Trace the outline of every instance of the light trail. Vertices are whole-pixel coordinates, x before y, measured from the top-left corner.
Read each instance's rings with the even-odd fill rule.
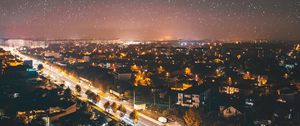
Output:
[[[104,93],[104,92],[93,86],[91,86],[85,83],[80,83],[73,80],[70,77],[63,74],[57,69],[41,61],[34,58],[32,58],[22,54],[14,48],[0,46],[3,49],[11,51],[12,54],[20,57],[24,60],[32,60],[33,62],[34,68],[37,68],[38,65],[41,64],[44,66],[43,73],[52,76],[52,80],[53,79],[61,81],[65,81],[65,82],[73,92],[76,92],[75,85],[80,85],[82,89],[80,96],[76,96],[80,99],[84,101],[89,101],[85,93],[87,90],[91,90],[93,92],[97,94]],[[110,114],[120,119],[128,124],[133,125],[133,120],[129,119],[129,115],[133,110],[133,104],[127,101],[118,101],[113,99],[113,98],[109,93],[107,97],[101,95],[101,99],[99,103],[95,104],[98,108],[104,109],[103,104],[108,101],[111,103],[114,102],[118,104],[118,105],[122,104],[126,108],[127,112],[123,118],[120,117],[118,113],[114,113],[111,111],[109,111]],[[139,119],[136,125],[139,126],[162,126],[165,125],[156,120],[141,113],[139,113]]]

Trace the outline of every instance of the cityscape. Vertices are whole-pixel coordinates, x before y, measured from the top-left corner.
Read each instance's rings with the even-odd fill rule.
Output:
[[[300,13],[300,2],[296,0],[285,2],[276,0],[264,1],[254,0],[250,1],[238,0],[181,0],[108,0],[43,0],[39,1],[29,0],[2,0],[0,6],[0,126],[300,126],[300,120]]]

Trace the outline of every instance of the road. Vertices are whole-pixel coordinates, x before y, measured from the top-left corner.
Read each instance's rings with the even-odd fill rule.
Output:
[[[86,94],[85,95],[86,90],[90,90],[95,93],[98,94],[104,93],[104,92],[95,87],[88,84],[82,82],[80,83],[73,80],[72,81],[72,77],[62,73],[62,72],[55,68],[34,58],[29,57],[22,54],[20,52],[13,48],[3,47],[0,48],[11,51],[12,54],[18,56],[24,60],[32,60],[33,62],[34,68],[38,68],[36,67],[40,64],[44,65],[43,74],[49,75],[52,79],[60,81],[64,81],[66,86],[71,88],[70,89],[74,92],[76,92],[75,85],[80,85],[82,89],[82,90],[79,97],[83,100],[88,101]],[[104,109],[103,104],[108,101],[111,103],[116,102],[118,105],[123,104],[127,110],[127,112],[125,116],[121,118],[118,113],[120,112],[114,113],[111,111],[108,112],[128,124],[134,125],[131,119],[129,119],[129,113],[133,111],[133,104],[127,101],[123,101],[115,100],[114,97],[109,94],[107,94],[107,96],[100,95],[102,96],[100,102],[96,104],[99,108]],[[160,122],[141,113],[139,113],[139,119],[136,125],[137,126],[163,126],[164,124]]]

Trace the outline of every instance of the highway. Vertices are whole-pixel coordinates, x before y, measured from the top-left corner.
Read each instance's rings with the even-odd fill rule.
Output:
[[[101,98],[100,102],[96,103],[97,107],[104,109],[103,104],[108,101],[111,103],[115,102],[119,105],[122,104],[124,105],[127,111],[127,112],[125,116],[121,118],[119,112],[115,113],[113,113],[110,109],[109,113],[128,124],[133,125],[133,120],[129,119],[129,115],[133,110],[133,104],[127,101],[122,101],[114,99],[114,97],[107,93],[107,95],[105,96],[99,94],[104,93],[104,92],[93,86],[82,82],[77,82],[73,80],[72,81],[72,77],[65,74],[60,71],[54,67],[51,66],[38,60],[24,55],[20,53],[20,52],[13,48],[4,47],[0,47],[6,50],[11,51],[12,54],[18,56],[24,60],[32,60],[33,62],[34,68],[37,68],[38,65],[41,64],[45,67],[44,68],[42,72],[43,74],[48,75],[53,79],[59,81],[64,81],[66,86],[70,88],[74,94],[76,91],[75,87],[76,85],[80,85],[82,89],[79,96],[78,94],[77,96],[78,98],[84,100],[84,101],[88,101],[86,94],[85,95],[86,90],[90,90],[95,93],[100,95],[102,97]],[[139,113],[139,119],[136,125],[137,126],[163,126],[164,124],[160,122],[141,113]]]

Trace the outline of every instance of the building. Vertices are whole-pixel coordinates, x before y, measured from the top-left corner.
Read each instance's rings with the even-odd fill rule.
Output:
[[[277,90],[277,94],[279,97],[280,98],[276,100],[284,103],[288,102],[291,103],[292,103],[296,100],[297,94],[297,90],[295,88],[289,87],[284,87],[282,88]]]
[[[236,108],[232,106],[227,107],[223,106],[220,106],[220,112],[221,116],[226,118],[233,117],[237,116],[242,114],[241,111]]]
[[[61,56],[61,54],[57,52],[52,52],[54,51],[50,52],[45,52],[44,55],[45,57],[49,57],[60,58]]]
[[[1,58],[0,60],[0,79],[2,77],[3,73],[3,66]]]
[[[74,104],[65,109],[60,109],[59,107],[58,113],[56,109],[52,110],[54,109],[49,108],[49,112],[50,116],[49,114],[50,119],[49,120],[50,122],[58,120],[62,117],[63,117],[72,113],[76,112],[77,109],[76,104]]]
[[[25,46],[26,45],[25,40],[19,39],[9,39],[7,40],[3,43],[6,43],[4,44],[10,47],[18,47]]]
[[[84,62],[90,62],[90,56],[83,56],[83,58],[82,58]]]
[[[3,42],[6,42],[2,39],[0,39],[0,45],[4,45],[5,43]]]
[[[57,121],[61,118],[68,115],[73,113],[77,111],[77,107],[76,104],[74,104],[64,109],[59,107],[51,107],[47,110],[32,110],[29,112],[26,111],[22,112],[17,112],[17,118],[21,119],[26,124],[30,123],[31,122],[35,119],[40,118],[44,119],[46,123],[46,126],[50,126],[52,122]]]
[[[196,108],[200,106],[200,96],[197,94],[190,94],[178,93],[178,98],[177,105],[183,106],[186,107],[196,107]]]
[[[55,57],[51,56],[47,56],[43,58],[45,59],[44,60],[52,62],[55,60]]]
[[[24,60],[23,63],[24,61],[24,65],[30,68],[33,68],[33,61],[31,60]]]
[[[124,68],[118,68],[117,70],[112,72],[113,75],[116,80],[130,80],[132,76],[132,74],[130,68],[128,68],[122,67]]]
[[[180,106],[187,107],[196,107],[196,108],[202,105],[204,105],[204,107],[207,103],[207,101],[211,91],[212,90],[207,87],[209,86],[202,85],[200,86],[198,86],[192,87],[183,91],[181,91],[177,92],[177,102],[176,104]]]

